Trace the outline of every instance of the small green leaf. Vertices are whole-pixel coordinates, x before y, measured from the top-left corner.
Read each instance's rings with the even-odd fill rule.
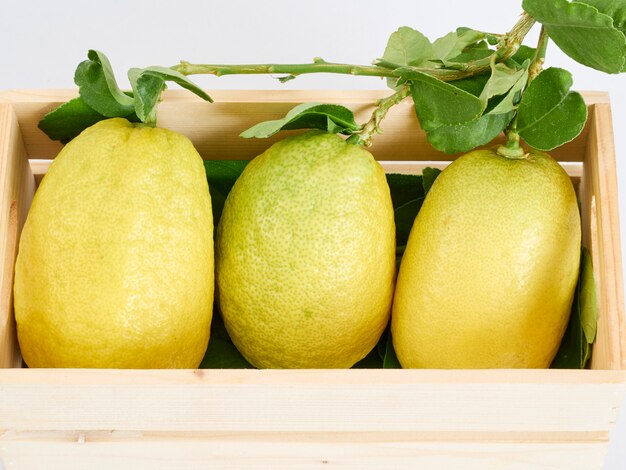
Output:
[[[450,84],[467,92],[477,97],[481,95],[482,91],[487,83],[490,77],[490,73],[481,74],[462,79],[449,82]]]
[[[204,160],[204,164],[210,191],[213,215],[213,219],[214,227],[216,227],[220,219],[226,199],[234,184],[245,168],[249,161],[245,160]]]
[[[88,55],[88,60],[81,62],[76,70],[74,78],[75,83],[79,86],[79,92],[81,97],[85,103],[97,112],[107,117],[125,117],[131,115],[134,111],[134,99],[120,90],[115,79],[113,71],[108,58],[101,52],[94,50],[89,50]]]
[[[423,187],[424,195],[427,195],[436,179],[440,175],[441,171],[440,169],[429,167],[425,167],[422,173],[422,183]]]
[[[523,8],[546,28],[550,38],[569,56],[580,63],[601,71],[609,73],[620,73],[626,66],[626,37],[623,28],[624,11],[623,2],[597,2],[597,7],[588,5],[591,1],[585,2],[561,0],[523,0]],[[609,14],[618,15],[617,22]]]
[[[393,64],[397,67],[406,65],[417,66],[432,56],[433,47],[428,39],[420,32],[409,27],[401,27],[390,36],[383,55],[383,60],[388,63]]]
[[[445,63],[447,61],[455,58],[462,54],[467,47],[485,39],[486,35],[484,32],[476,31],[469,28],[459,28],[454,32],[452,32],[434,41],[432,48],[432,58],[439,59]]]
[[[518,79],[513,85],[508,92],[493,108],[488,111],[488,114],[506,114],[515,110],[520,99],[522,91],[525,87],[528,81],[528,74],[529,76],[528,68],[530,64],[530,60],[526,59],[522,65],[521,74]]]
[[[584,369],[591,356],[591,346],[595,340],[596,335],[598,308],[596,291],[590,254],[587,249],[583,248],[581,255],[580,273],[575,293],[568,325],[558,351],[550,367],[568,369]]]
[[[588,344],[592,344],[595,340],[596,336],[598,309],[597,293],[595,283],[591,255],[587,249],[583,249],[581,257],[581,270],[579,280],[580,285],[578,290],[580,305],[580,316],[582,328],[586,340]]]
[[[402,76],[412,81],[410,86],[416,113],[422,127],[426,131],[445,125],[452,125],[464,123],[478,118],[485,107],[479,98],[455,86],[415,70],[404,68],[397,71]]]
[[[491,75],[483,90],[479,98],[481,100],[486,104],[490,98],[508,93],[511,88],[517,85],[519,86],[520,80],[525,75],[527,76],[527,70],[523,68],[515,69],[516,68],[511,68],[502,63],[491,63]],[[512,111],[512,108],[505,111],[504,112]],[[522,84],[522,87],[525,83],[525,79]]]
[[[162,92],[166,87],[165,82],[171,81],[192,92],[203,99],[209,102],[213,102],[212,98],[204,91],[182,74],[170,68],[157,66],[153,66],[142,69],[138,68],[131,68],[128,72],[128,77],[134,92],[135,99],[134,104],[136,114],[143,122],[152,123],[156,123],[157,106]]]
[[[80,134],[83,130],[99,121],[107,118],[87,105],[81,97],[77,97],[61,105],[52,111],[46,114],[39,123],[38,127],[52,139],[61,141],[64,145]]]
[[[142,122],[152,124],[156,123],[157,107],[161,93],[166,86],[164,80],[159,77],[151,75],[143,75],[142,69],[132,68],[128,72],[128,76],[132,86],[135,98],[134,102],[135,112]]]
[[[541,150],[550,150],[570,141],[580,134],[585,124],[587,116],[587,108],[581,95],[576,92],[569,91],[572,84],[571,74],[565,70],[557,68],[548,68],[538,75],[531,83],[523,95],[518,109],[517,128],[520,135],[529,145]]]
[[[486,114],[472,121],[457,125],[441,126],[427,132],[427,140],[438,150],[451,154],[461,152],[466,152],[478,146],[486,144],[490,142],[502,132],[513,118],[514,112],[502,114]]]
[[[349,109],[340,105],[309,103],[305,103],[297,106],[290,110],[283,119],[267,121],[259,123],[241,133],[240,136],[246,138],[267,138],[282,130],[305,129],[318,129],[333,133],[349,134],[360,129],[360,127],[355,121],[353,112]]]

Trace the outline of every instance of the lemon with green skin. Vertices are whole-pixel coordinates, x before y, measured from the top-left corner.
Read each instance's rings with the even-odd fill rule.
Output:
[[[477,150],[458,158],[434,182],[413,225],[399,271],[392,315],[392,334],[394,347],[400,362],[404,368],[543,368],[548,366],[556,353],[567,324],[578,275],[581,241],[581,222],[575,192],[570,179],[560,165],[545,153],[533,151],[518,159],[504,157],[491,150]]]
[[[249,163],[229,194],[218,226],[216,270],[220,305],[226,328],[235,345],[248,361],[258,368],[347,368],[363,358],[376,344],[388,321],[395,275],[395,228],[391,198],[383,169],[365,149],[346,142],[334,134],[308,133],[280,141]]]
[[[53,162],[36,193],[21,236],[15,271],[14,300],[18,337],[23,358],[30,367],[170,368],[195,368],[200,364],[208,343],[212,311],[214,278],[212,213],[208,187],[202,160],[190,141],[180,134],[164,129],[145,127],[118,118],[102,121],[87,129],[65,147]]]

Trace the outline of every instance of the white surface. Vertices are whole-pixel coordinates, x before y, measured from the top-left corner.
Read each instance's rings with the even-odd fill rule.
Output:
[[[196,2],[187,0],[171,2],[153,0],[89,2],[75,0],[39,1],[3,2],[0,20],[0,89],[73,87],[73,70],[91,48],[100,49],[109,56],[120,82],[124,85],[126,69],[135,66],[174,65],[181,59],[202,63],[307,62],[318,55],[329,61],[366,64],[382,55],[388,37],[397,27],[405,25],[414,27],[433,39],[461,26],[496,32],[505,32],[514,24],[521,9],[521,0],[425,1],[348,1],[318,0],[306,3],[280,0],[258,2],[237,0]],[[575,89],[609,91],[613,107],[617,154],[622,251],[626,251],[626,145],[622,139],[626,131],[626,74],[610,76],[579,65],[565,56],[552,44],[548,50],[546,66],[564,67],[573,73]],[[347,88],[384,88],[384,82],[376,78],[327,75],[308,75],[282,85],[268,76],[198,77],[196,81],[206,88],[250,89]],[[626,466],[626,406],[624,406],[614,435],[606,466],[607,470],[623,470]],[[525,43],[534,45],[538,29],[536,28]]]

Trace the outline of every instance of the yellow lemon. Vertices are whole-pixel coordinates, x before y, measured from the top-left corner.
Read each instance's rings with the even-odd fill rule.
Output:
[[[348,368],[365,356],[375,345],[387,323],[392,299],[395,269],[395,230],[391,198],[383,169],[365,149],[346,142],[334,134],[308,133],[279,141],[250,163],[235,184],[227,199],[217,231],[217,278],[220,304],[226,327],[234,343],[249,362],[259,368]]]
[[[31,367],[168,368],[193,368],[199,366],[208,343],[213,302],[213,227],[210,198],[202,160],[188,138],[165,129],[142,127],[119,118],[102,121],[87,129],[63,149],[54,161],[36,193],[21,237],[15,271],[14,299],[19,342],[25,362]]]
[[[580,218],[575,193],[568,175],[554,160],[544,153],[531,152],[521,159],[509,159],[488,150],[478,150],[462,156],[445,169],[432,186],[413,225],[399,271],[392,316],[392,334],[395,350],[403,368],[546,368],[556,353],[567,324],[578,273],[581,238]]]

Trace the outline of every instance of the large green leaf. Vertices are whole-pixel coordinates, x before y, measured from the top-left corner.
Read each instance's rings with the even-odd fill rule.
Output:
[[[63,104],[45,115],[37,126],[52,139],[60,141],[65,144],[80,134],[86,128],[107,117],[97,112],[87,105],[80,96]]]
[[[523,8],[546,28],[550,38],[567,54],[575,60],[592,68],[609,73],[618,73],[624,70],[626,63],[626,39],[624,31],[624,2],[613,1],[597,2],[597,6],[587,5],[593,1],[584,3],[576,1],[570,2],[566,0],[523,0]],[[614,14],[618,16],[616,21],[609,14]]]
[[[506,127],[513,117],[514,113],[510,112],[501,114],[492,114],[488,113],[478,118],[468,122],[456,125],[442,126],[427,132],[427,140],[437,149],[450,154],[461,152],[466,152],[478,146],[486,144],[490,142],[500,134]]]
[[[402,77],[410,80],[410,86],[417,116],[423,129],[427,131],[445,125],[452,125],[464,123],[478,118],[484,109],[484,104],[479,98],[455,86],[415,70],[404,69],[398,72]]]
[[[550,150],[574,139],[583,130],[587,116],[587,108],[582,97],[579,93],[570,91],[572,80],[571,74],[565,70],[557,68],[548,68],[538,75],[531,83],[523,95],[518,109],[517,122],[517,130],[530,146],[543,150]]]

